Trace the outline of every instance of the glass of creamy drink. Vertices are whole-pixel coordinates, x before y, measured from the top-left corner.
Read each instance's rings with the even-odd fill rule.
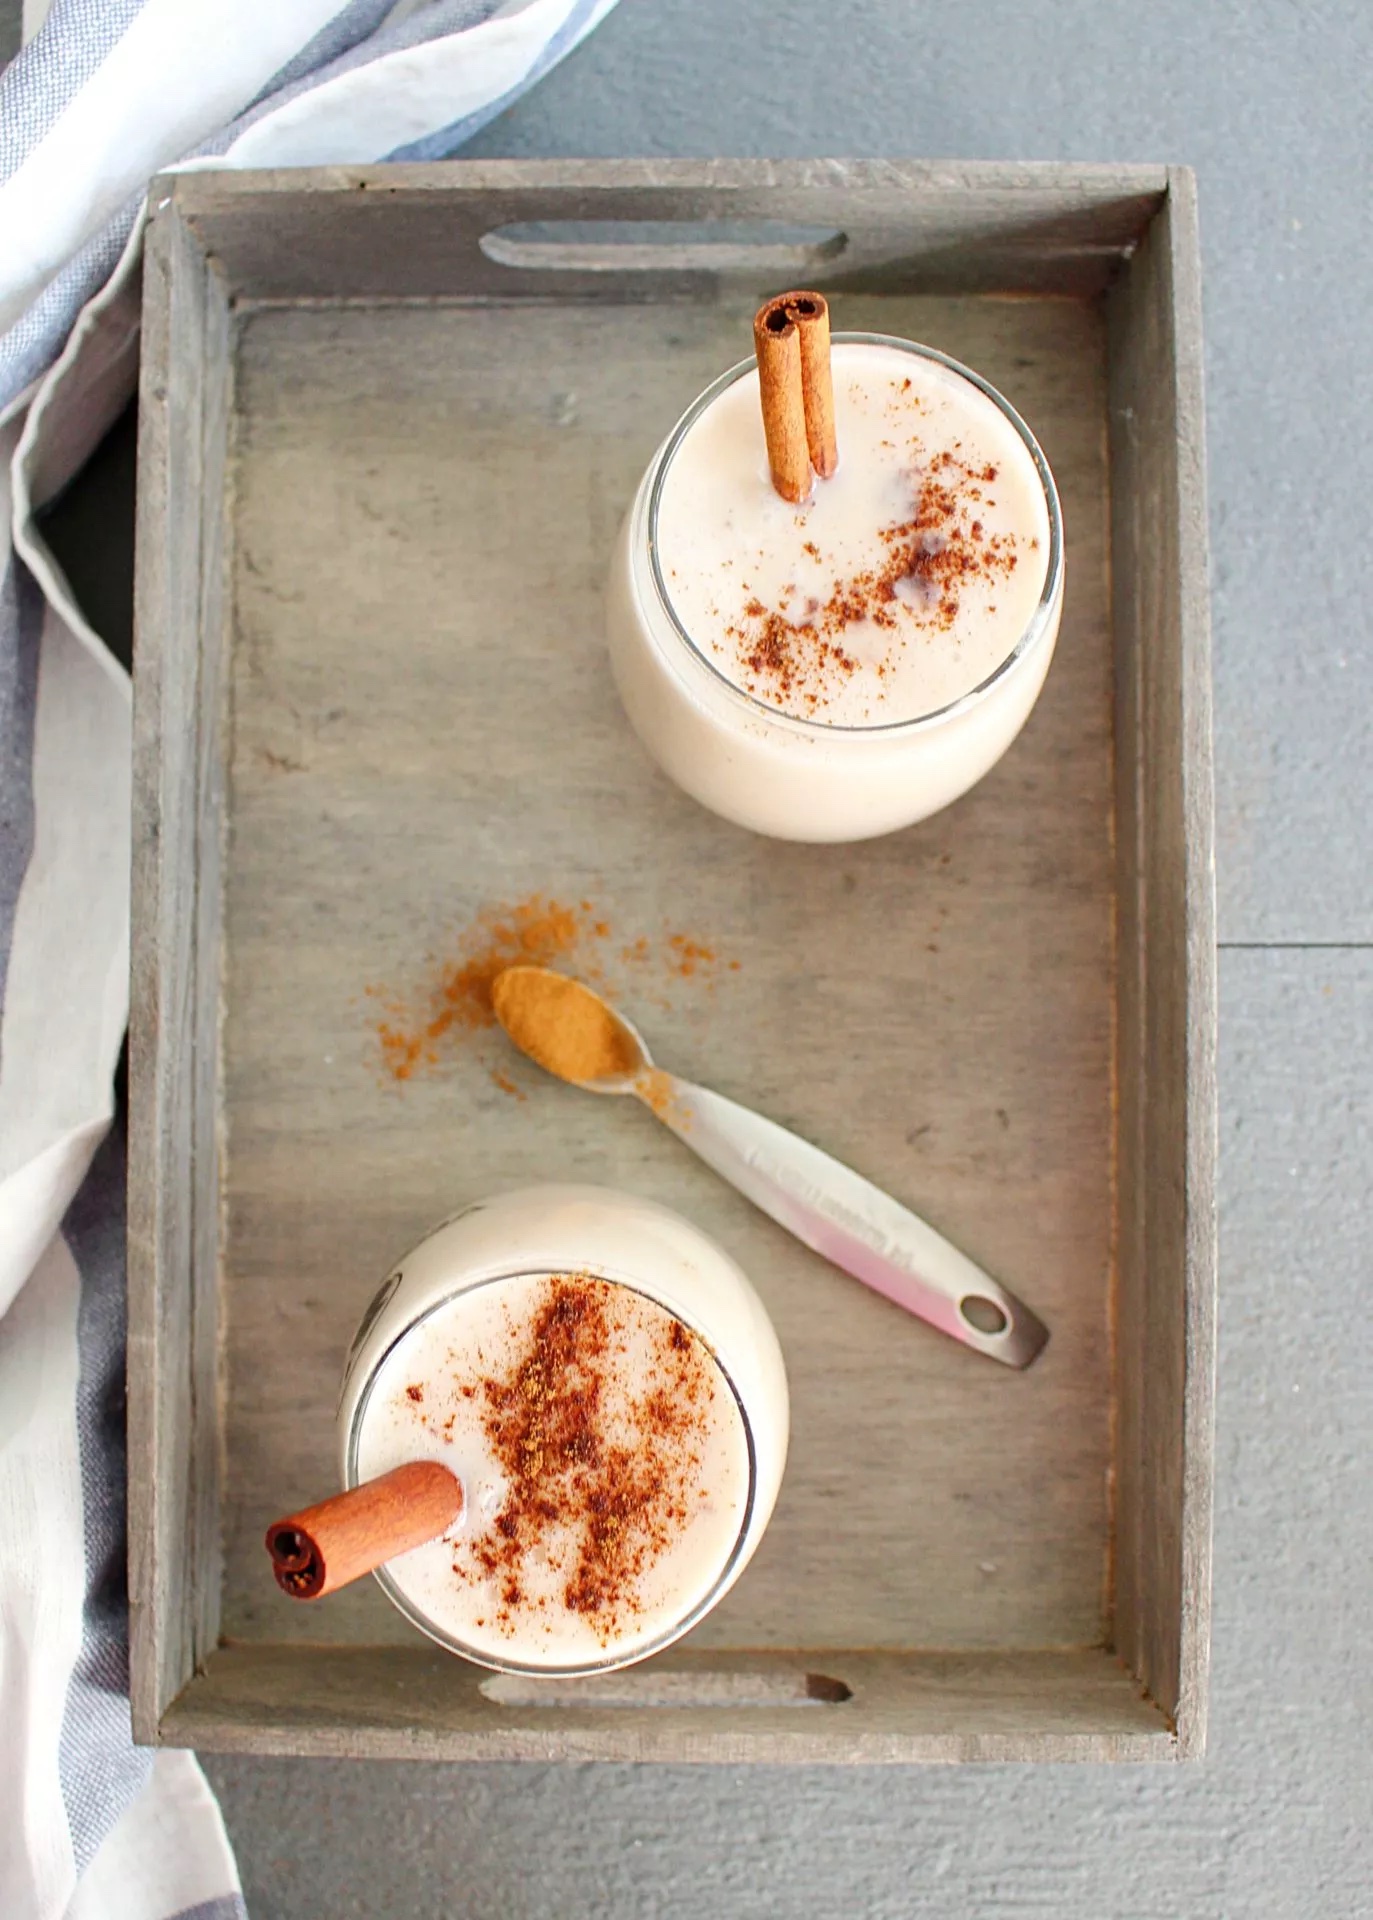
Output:
[[[764,835],[811,842],[860,840],[914,824],[960,797],[991,769],[1024,725],[1044,682],[1057,638],[1065,580],[1060,506],[1051,470],[1029,429],[1007,401],[975,373],[931,348],[883,335],[836,333],[830,351],[837,466],[797,500],[781,497],[765,440],[758,361],[746,360],[723,375],[688,408],[648,467],[624,522],[609,577],[607,613],[611,665],[628,717],[649,753],[678,785],[715,813]]]
[[[546,1185],[472,1205],[419,1243],[388,1278],[362,1320],[347,1363],[337,1422],[346,1489],[413,1461],[438,1460],[462,1482],[462,1510],[444,1534],[385,1563],[377,1577],[399,1610],[434,1641],[491,1669],[569,1677],[622,1668],[671,1644],[717,1603],[743,1571],[768,1523],[780,1485],[788,1442],[788,1392],[781,1351],[763,1306],[743,1273],[722,1249],[682,1218],[650,1202],[595,1187]]]

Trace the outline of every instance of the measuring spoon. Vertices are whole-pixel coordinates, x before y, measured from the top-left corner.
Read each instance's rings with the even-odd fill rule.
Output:
[[[657,1068],[641,1035],[626,1017],[583,983],[541,967],[512,967],[493,983],[493,1007],[512,1041],[540,1065],[557,1074],[557,1069],[519,1035],[516,1013],[520,976],[552,976],[566,1005],[569,989],[598,1009],[619,1037],[626,1069],[594,1078],[559,1077],[596,1094],[635,1096],[703,1161],[808,1247],[899,1306],[962,1343],[1015,1369],[1027,1367],[1049,1339],[1048,1330],[1029,1308],[915,1214],[849,1168],[772,1121],[709,1090]]]

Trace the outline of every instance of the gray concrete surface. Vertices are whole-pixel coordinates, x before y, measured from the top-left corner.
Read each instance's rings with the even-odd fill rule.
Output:
[[[1200,173],[1205,266],[1217,700],[1222,1020],[1222,1281],[1214,1679],[1211,1756],[1189,1771],[1016,1769],[899,1771],[385,1767],[207,1759],[238,1851],[253,1920],[392,1915],[518,1920],[995,1916],[1000,1920],[1311,1920],[1373,1914],[1372,1773],[1364,1587],[1373,1558],[1372,1423],[1360,1314],[1371,1268],[1366,1206],[1373,1093],[1373,889],[1366,883],[1373,685],[1367,614],[1370,420],[1369,82],[1373,13],[1363,1],[993,0],[957,9],[917,0],[626,0],[588,45],[478,143],[489,154],[889,154],[1189,161]]]

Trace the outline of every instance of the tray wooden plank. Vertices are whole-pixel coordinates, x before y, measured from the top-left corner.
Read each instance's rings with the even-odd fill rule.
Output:
[[[1210,664],[1205,571],[1205,495],[1200,308],[1195,187],[1184,174],[1110,299],[1113,601],[1118,697],[1118,835],[1120,851],[1120,1034],[1121,1262],[1138,1283],[1119,1288],[1118,1514],[1112,1640],[1155,1696],[1175,1702],[1181,1742],[1189,1753],[1204,1748],[1209,1645],[1212,1439],[1215,1358],[1213,1283],[1197,1288],[1196,1275],[1215,1272],[1216,1008]]]
[[[227,467],[229,315],[222,287],[184,228],[172,225],[147,261],[148,318],[143,346],[145,365],[177,368],[176,406],[157,377],[140,417],[140,471],[195,473],[198,485],[176,487],[151,532],[146,519],[137,552],[137,602],[165,610],[166,623],[142,621],[134,718],[131,999],[131,1087],[129,1147],[129,1514],[132,1690],[135,1723],[146,1726],[217,1643],[221,1578],[218,1253],[220,1203],[217,1134],[220,1099],[218,1048],[222,812],[224,780],[225,564],[218,535]]]
[[[1197,1751],[1202,1740],[1209,1543],[1212,1139],[1209,776],[1194,229],[1190,182],[1153,171],[807,163],[511,165],[177,181],[150,230],[141,524],[131,1265],[135,1715],[140,1737],[299,1751],[783,1759],[1142,1757]],[[616,521],[666,424],[713,372],[743,353],[760,281],[743,248],[684,247],[677,270],[580,240],[555,272],[482,250],[491,229],[548,219],[780,219],[845,230],[816,266],[845,324],[923,337],[985,369],[1040,433],[1064,494],[1069,591],[1057,662],[1022,741],[972,797],[918,830],[864,848],[779,848],[712,820],[655,774],[624,727],[603,660],[599,596]],[[434,1659],[370,1585],[307,1614],[260,1577],[262,1519],[329,1484],[339,1358],[374,1281],[411,1237],[467,1197],[538,1175],[605,1179],[679,1205],[735,1250],[770,1303],[792,1371],[795,1442],[782,1502],[758,1557],[727,1602],[643,1680],[694,1674],[711,1697],[517,1708],[452,1660],[431,1710],[414,1707]],[[926,1212],[1043,1311],[1055,1337],[1035,1368],[1013,1377],[942,1341],[796,1246],[627,1105],[592,1103],[517,1066],[522,1105],[469,1065],[398,1089],[381,1078],[363,988],[405,978],[483,903],[536,890],[596,901],[626,941],[671,923],[739,959],[712,994],[625,995],[664,1061],[777,1115]],[[803,1713],[730,1690],[809,1669],[837,1675],[853,1697]]]
[[[550,298],[549,274],[540,266],[520,268],[493,257],[487,235],[513,225],[620,221],[685,224],[660,269],[612,244],[594,265],[563,266],[551,295],[561,303],[624,296],[632,269],[632,297],[651,300],[710,299],[723,279],[753,284],[759,272],[744,248],[703,248],[695,223],[758,222],[817,227],[843,236],[842,252],[817,247],[815,267],[827,287],[961,293],[1002,291],[1091,296],[1105,289],[1157,209],[1170,176],[1160,167],[817,159],[782,161],[486,161],[363,170],[339,168],[200,178],[178,201],[203,248],[223,265],[241,299],[304,301]],[[442,219],[435,219],[435,192],[446,196]]]
[[[170,1710],[162,1731],[177,1744],[228,1751],[429,1760],[600,1760],[730,1764],[803,1762],[862,1763],[1042,1761],[1167,1762],[1177,1751],[1166,1725],[1117,1660],[1098,1648],[976,1655],[847,1653],[841,1663],[802,1663],[793,1655],[671,1652],[611,1683],[581,1683],[577,1698],[537,1706],[507,1693],[507,1684],[412,1638],[405,1646],[316,1647],[280,1643],[230,1644],[213,1655],[207,1672]],[[842,1664],[844,1699],[814,1697],[835,1686],[835,1664]]]

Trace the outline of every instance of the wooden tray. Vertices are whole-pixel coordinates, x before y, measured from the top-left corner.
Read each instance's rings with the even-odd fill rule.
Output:
[[[757,1760],[1153,1759],[1198,1754],[1204,1741],[1210,1538],[1214,1153],[1211,773],[1195,206],[1186,171],[821,162],[512,164],[180,177],[156,183],[147,250],[139,522],[130,1263],[130,1496],[134,1722],[140,1740],[255,1751],[404,1756]],[[862,847],[793,848],[752,838],[702,812],[651,769],[619,713],[603,654],[600,592],[617,523],[654,445],[706,379],[746,353],[755,301],[799,278],[829,291],[838,325],[917,337],[982,369],[1032,423],[1060,481],[1069,586],[1059,654],[1027,732],[982,787],[924,827]],[[260,1545],[264,1522],[334,1484],[333,1414],[342,1359],[359,1312],[397,1252],[463,1201],[539,1177],[594,1178],[670,1202],[717,1235],[754,1277],[775,1318],[793,1381],[794,1450],[773,1527],[737,1590],[675,1653],[610,1680],[550,1686],[490,1678],[417,1637],[370,1582],[310,1611],[277,1595]],[[535,892],[595,900],[627,938],[671,922],[739,960],[709,994],[626,997],[666,1062],[789,1123],[920,1210],[1035,1305],[1054,1333],[1040,1362],[1016,1376],[943,1340],[807,1253],[698,1165],[641,1111],[528,1079],[520,1102],[460,1063],[399,1088],[379,1073],[364,986],[400,978],[482,904]]]

